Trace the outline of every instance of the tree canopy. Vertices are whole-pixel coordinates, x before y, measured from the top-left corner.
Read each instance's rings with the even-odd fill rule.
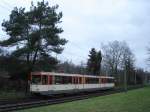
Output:
[[[2,41],[0,41],[0,46],[5,47],[10,47],[14,50],[11,52],[11,56],[15,57],[22,60],[26,61],[27,65],[27,69],[28,71],[32,71],[37,61],[50,58],[53,59],[53,58],[51,54],[53,52],[58,54],[62,52],[64,48],[63,47],[67,42],[67,40],[63,38],[60,38],[59,34],[63,32],[63,28],[58,27],[59,22],[61,24],[62,12],[57,12],[58,6],[58,5],[53,6],[49,6],[48,2],[44,3],[45,2],[38,2],[36,6],[32,3],[29,11],[25,11],[25,8],[18,8],[16,7],[12,10],[8,20],[4,20],[2,24],[3,29],[9,36],[9,38],[7,38]]]

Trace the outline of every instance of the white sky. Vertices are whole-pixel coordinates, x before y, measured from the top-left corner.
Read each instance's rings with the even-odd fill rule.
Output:
[[[115,40],[122,41],[126,41],[129,45],[135,55],[136,59],[136,65],[145,69],[145,70],[149,69],[146,63],[147,53],[146,48],[149,44],[150,26],[150,12],[149,14],[150,6],[150,0],[44,0],[49,1],[50,5],[58,4],[60,6],[58,10],[63,12],[62,24],[60,25],[65,30],[61,35],[61,37],[68,39],[69,43],[65,47],[63,54],[56,56],[62,60],[72,60],[74,64],[78,64],[82,61],[85,62],[89,51],[93,46],[99,50],[101,46],[101,43],[107,44],[107,43]],[[1,24],[3,19],[8,19],[11,10],[16,6],[18,7],[22,6],[27,8],[27,11],[30,6],[31,0],[1,0],[0,5],[0,22]],[[0,26],[0,38],[4,37],[5,33]],[[35,2],[39,0],[33,0]]]

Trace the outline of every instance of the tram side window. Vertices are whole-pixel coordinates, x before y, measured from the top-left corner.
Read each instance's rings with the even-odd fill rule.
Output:
[[[71,84],[72,82],[72,77],[70,76],[64,76],[63,79],[63,84]]]
[[[79,77],[79,84],[82,84],[82,77]]]
[[[62,77],[63,76],[55,76],[55,84],[62,84],[62,79],[63,81]]]
[[[73,84],[78,84],[78,77],[73,77]]]
[[[97,78],[86,78],[86,83],[89,84],[95,84],[99,83],[99,79]]]
[[[114,79],[108,79],[108,83],[114,83]]]
[[[101,83],[108,83],[108,80],[110,80],[106,78],[102,78],[101,81]]]
[[[32,84],[41,84],[41,75],[32,75],[32,82],[31,80]]]
[[[44,75],[42,77],[42,84],[44,85],[48,84],[48,76]]]
[[[55,76],[55,84],[72,84],[72,77],[70,76]]]

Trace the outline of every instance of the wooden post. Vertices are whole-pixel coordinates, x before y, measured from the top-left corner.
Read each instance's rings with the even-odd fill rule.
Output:
[[[127,74],[126,67],[125,65],[124,74],[124,91],[127,92]]]
[[[135,72],[135,86],[136,84],[136,70]]]

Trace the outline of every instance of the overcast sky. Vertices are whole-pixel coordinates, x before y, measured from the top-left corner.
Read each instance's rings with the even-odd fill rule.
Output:
[[[148,47],[150,35],[150,0],[44,0],[49,1],[50,5],[58,4],[60,6],[58,10],[63,12],[62,24],[60,25],[65,30],[60,36],[69,40],[68,44],[65,47],[63,54],[56,56],[62,60],[72,60],[74,64],[79,64],[81,61],[86,62],[88,53],[91,48],[94,47],[97,49],[101,49],[101,43],[107,44],[107,43],[115,40],[122,41],[126,41],[135,55],[136,59],[136,65],[145,69],[146,71],[148,68],[146,62],[147,54],[146,47]],[[3,19],[8,19],[11,10],[16,6],[20,7],[21,6],[26,7],[28,10],[30,5],[31,0],[1,0],[0,5],[0,22],[1,24]],[[0,37],[2,38],[5,34],[0,26]],[[35,2],[39,0],[34,0]]]

